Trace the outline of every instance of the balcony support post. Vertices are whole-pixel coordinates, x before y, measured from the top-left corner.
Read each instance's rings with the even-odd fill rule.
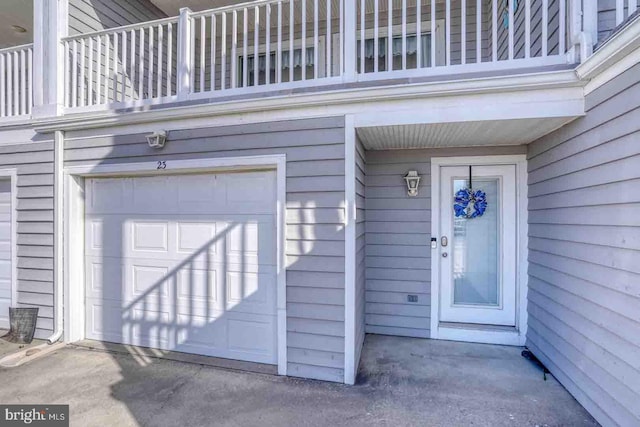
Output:
[[[178,41],[177,64],[177,92],[178,100],[187,100],[192,90],[191,84],[192,80],[191,75],[193,72],[193,51],[194,47],[192,41],[192,21],[190,15],[192,11],[188,7],[180,8],[180,14],[178,22]]]
[[[344,62],[343,79],[348,82],[356,81],[357,44],[356,34],[357,30],[357,2],[354,0],[352,1],[348,0],[344,2],[344,27],[340,29],[344,35]]]
[[[589,37],[593,45],[597,44],[598,38],[598,8],[597,1],[583,1],[582,4],[582,31],[586,33]],[[587,58],[583,58],[583,60]]]
[[[34,0],[33,69],[33,109],[32,116],[37,117],[47,117],[60,115],[64,106],[64,75],[65,65],[63,48],[60,40],[68,34],[68,0]]]
[[[568,59],[570,63],[583,62],[593,53],[593,47],[597,39],[598,12],[596,2],[583,2],[580,0],[571,0],[569,3],[569,11],[570,15],[569,26],[569,32],[570,48],[568,51]]]

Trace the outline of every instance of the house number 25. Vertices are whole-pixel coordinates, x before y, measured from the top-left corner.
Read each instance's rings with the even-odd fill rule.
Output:
[[[162,170],[166,169],[166,161],[157,161],[157,168],[158,170]]]

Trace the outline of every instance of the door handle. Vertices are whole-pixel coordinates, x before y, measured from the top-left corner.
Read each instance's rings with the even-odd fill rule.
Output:
[[[448,244],[448,240],[446,236],[442,236],[441,239],[441,245],[442,247],[446,247]]]

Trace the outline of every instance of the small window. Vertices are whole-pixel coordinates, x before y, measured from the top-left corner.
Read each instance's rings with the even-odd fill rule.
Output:
[[[297,81],[302,80],[302,68],[304,62],[306,70],[306,79],[312,79],[314,75],[314,47],[307,47],[306,50],[305,58],[302,57],[302,48],[294,49],[293,58],[290,58],[290,50],[283,50],[281,60],[282,82],[286,82],[290,81],[290,66],[293,65],[293,81]],[[262,85],[266,84],[267,67],[266,52],[258,55],[258,85]],[[247,86],[255,86],[255,77],[255,54],[247,55]],[[272,50],[269,59],[269,82],[272,83],[276,82],[276,73],[277,63],[275,50]],[[241,55],[238,59],[238,86],[243,87],[243,71],[244,63],[243,58]]]
[[[417,56],[418,44],[415,32],[413,35],[408,34],[406,40],[406,68],[411,69],[427,67],[431,67],[431,33],[424,33],[421,35],[420,46],[421,53],[420,58],[420,67],[417,66]],[[365,59],[364,63],[365,73],[374,72],[375,60],[375,38],[365,38],[364,55]],[[392,70],[401,70],[403,61],[402,46],[402,36],[398,35],[394,35],[392,39]],[[387,71],[387,63],[388,47],[387,43],[388,37],[378,37],[378,72]],[[358,62],[357,60],[358,72],[362,73],[361,66],[361,58],[362,52],[361,41],[358,40],[357,48]]]

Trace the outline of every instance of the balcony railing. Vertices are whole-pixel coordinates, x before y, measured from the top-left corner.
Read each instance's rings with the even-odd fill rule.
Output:
[[[32,87],[33,45],[29,44],[0,50],[0,118],[11,117],[26,116],[30,114],[33,102]]]
[[[65,86],[65,106],[71,108],[90,108],[95,106],[144,101],[152,103],[175,100],[176,90],[176,74],[177,18],[169,18],[119,28],[74,36],[63,39],[66,64],[64,76]]]
[[[624,22],[623,21],[636,12],[640,6],[640,0],[616,0],[616,27]]]
[[[572,46],[569,15],[577,1],[567,0],[276,0],[259,0],[251,2],[193,13],[183,8],[180,16],[93,33],[64,38],[65,66],[65,104],[68,110],[79,111],[110,108],[123,108],[150,104],[283,90],[295,88],[407,77],[417,77],[565,64]]]

